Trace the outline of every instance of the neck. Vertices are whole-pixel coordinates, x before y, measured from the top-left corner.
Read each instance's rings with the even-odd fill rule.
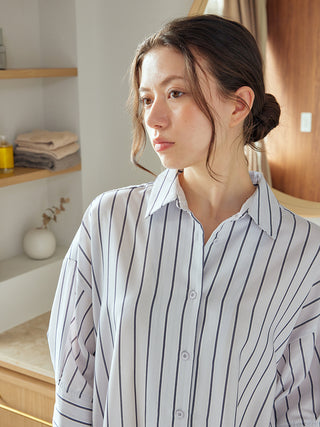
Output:
[[[183,173],[179,176],[180,183],[184,191],[188,204],[189,208],[202,225],[205,233],[205,241],[209,238],[213,230],[223,221],[238,212],[243,204],[253,193],[255,189],[252,183],[244,156],[243,159],[232,160],[232,158],[224,159],[223,164],[219,163],[219,168],[212,167],[217,175],[217,180],[213,179],[209,174],[206,167],[198,168],[186,168]]]

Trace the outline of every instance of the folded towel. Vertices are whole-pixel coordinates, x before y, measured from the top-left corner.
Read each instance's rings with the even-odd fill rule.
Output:
[[[39,153],[15,153],[14,160],[15,166],[20,167],[25,167],[43,169],[47,169],[53,171],[59,171],[64,170],[77,165],[80,163],[80,153],[78,150],[76,153],[72,154],[61,159],[55,159],[51,156],[45,154]]]
[[[57,148],[53,150],[48,150],[47,147],[43,147],[43,144],[38,144],[38,146],[34,145],[36,144],[32,144],[29,146],[24,146],[16,145],[14,149],[15,153],[32,153],[45,154],[49,156],[52,156],[53,159],[55,159],[59,160],[65,157],[78,151],[80,148],[79,144],[76,142],[74,142],[67,145]]]
[[[19,134],[16,139],[16,144],[20,146],[34,146],[43,145],[42,148],[46,148],[48,150],[52,150],[72,143],[78,141],[78,136],[74,133],[67,131],[59,132],[43,130],[35,130],[28,133]]]

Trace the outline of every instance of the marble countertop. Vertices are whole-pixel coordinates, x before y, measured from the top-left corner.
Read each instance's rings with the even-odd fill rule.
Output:
[[[50,313],[46,313],[0,334],[0,365],[12,367],[18,371],[26,373],[35,374],[35,376],[42,376],[53,383],[54,374],[49,352],[46,335],[49,321]]]

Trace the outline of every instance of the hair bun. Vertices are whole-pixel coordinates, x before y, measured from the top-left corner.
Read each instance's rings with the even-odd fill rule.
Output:
[[[262,139],[274,128],[279,124],[280,111],[280,107],[277,101],[273,95],[266,93],[265,96],[264,104],[260,112],[253,116],[253,126],[251,140],[253,143]]]

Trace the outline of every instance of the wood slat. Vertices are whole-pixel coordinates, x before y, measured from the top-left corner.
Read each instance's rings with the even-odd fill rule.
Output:
[[[12,370],[0,367],[0,401],[1,405],[0,416],[0,425],[10,427],[38,427],[45,424],[31,420],[25,417],[24,414],[44,420],[47,425],[51,425],[51,421],[53,412],[55,394],[54,389],[54,385],[48,383],[28,376],[22,375]],[[12,408],[16,413],[6,410],[6,407]]]
[[[77,76],[77,68],[36,68],[32,69],[12,69],[0,70],[0,79],[15,79],[36,78],[59,77],[68,77]]]
[[[199,15],[204,13],[208,2],[208,0],[194,0],[192,5],[189,11],[189,16]]]
[[[64,170],[58,171],[52,171],[44,169],[39,169],[19,167],[15,167],[13,172],[7,173],[0,173],[0,187],[5,187],[11,185],[19,184],[32,181],[50,177],[58,175],[65,174],[81,170],[81,163],[75,166]]]
[[[267,0],[268,22],[268,37],[266,63],[266,81],[267,91],[274,94],[278,100],[282,110],[279,126],[273,130],[267,138],[268,157],[271,169],[273,186],[278,190],[298,198],[315,202],[320,202],[320,170],[319,166],[320,154],[320,123],[318,119],[320,112],[320,33],[319,29],[320,15],[320,0]],[[300,131],[301,112],[312,112],[312,130],[309,134]]]

